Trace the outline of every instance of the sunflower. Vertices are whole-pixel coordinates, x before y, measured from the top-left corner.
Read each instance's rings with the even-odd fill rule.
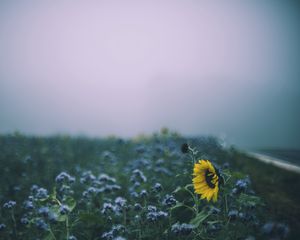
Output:
[[[217,200],[218,194],[220,181],[220,177],[218,171],[212,164],[209,160],[199,160],[199,162],[194,164],[193,177],[194,175],[193,182],[195,193],[201,195],[201,199],[207,199],[208,202],[212,199],[215,203]]]

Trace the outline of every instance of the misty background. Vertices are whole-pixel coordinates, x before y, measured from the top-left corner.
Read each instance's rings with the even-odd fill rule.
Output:
[[[11,133],[17,130],[26,134],[49,135],[58,133],[75,135],[104,136],[112,134],[129,137],[142,133],[151,133],[165,126],[186,135],[202,135],[212,134],[238,146],[248,148],[263,147],[300,148],[300,65],[300,8],[296,1],[155,1],[38,1],[30,0],[26,1],[2,0],[0,4],[0,134]]]

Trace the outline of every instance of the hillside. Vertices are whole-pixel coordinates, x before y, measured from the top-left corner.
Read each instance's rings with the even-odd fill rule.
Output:
[[[299,208],[300,195],[298,189],[300,185],[300,176],[260,162],[233,148],[224,149],[214,137],[185,138],[174,133],[165,132],[148,136],[142,136],[132,139],[122,139],[115,137],[100,139],[93,139],[81,137],[74,138],[68,136],[36,137],[25,136],[18,134],[0,136],[0,168],[2,169],[0,177],[0,201],[1,205],[0,226],[0,238],[5,239],[87,239],[272,239],[295,239],[300,235]],[[217,180],[220,182],[217,202],[202,200],[194,192],[192,182],[193,164],[190,159],[208,159],[220,173]],[[194,152],[182,153],[181,146],[186,142]]]

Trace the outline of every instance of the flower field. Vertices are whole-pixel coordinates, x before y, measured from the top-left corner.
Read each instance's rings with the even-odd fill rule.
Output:
[[[299,222],[297,218],[299,211],[298,203],[299,195],[290,193],[299,186],[299,176],[291,174],[259,162],[232,148],[228,149],[223,148],[216,139],[211,137],[185,138],[167,131],[149,136],[142,136],[132,139],[121,139],[114,137],[102,139],[94,139],[81,137],[73,138],[67,136],[45,137],[29,137],[18,134],[0,136],[0,202],[1,206],[0,217],[0,239],[69,239],[113,239],[117,240],[128,239],[267,239],[297,239]],[[285,187],[290,182],[290,188]],[[274,177],[277,172],[279,177]]]

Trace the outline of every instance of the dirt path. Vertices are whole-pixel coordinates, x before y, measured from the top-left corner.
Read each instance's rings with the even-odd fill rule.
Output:
[[[289,162],[276,158],[264,154],[253,152],[248,152],[248,156],[249,155],[253,157],[254,157],[263,162],[268,163],[281,168],[298,173],[299,175],[300,173],[300,167]]]

